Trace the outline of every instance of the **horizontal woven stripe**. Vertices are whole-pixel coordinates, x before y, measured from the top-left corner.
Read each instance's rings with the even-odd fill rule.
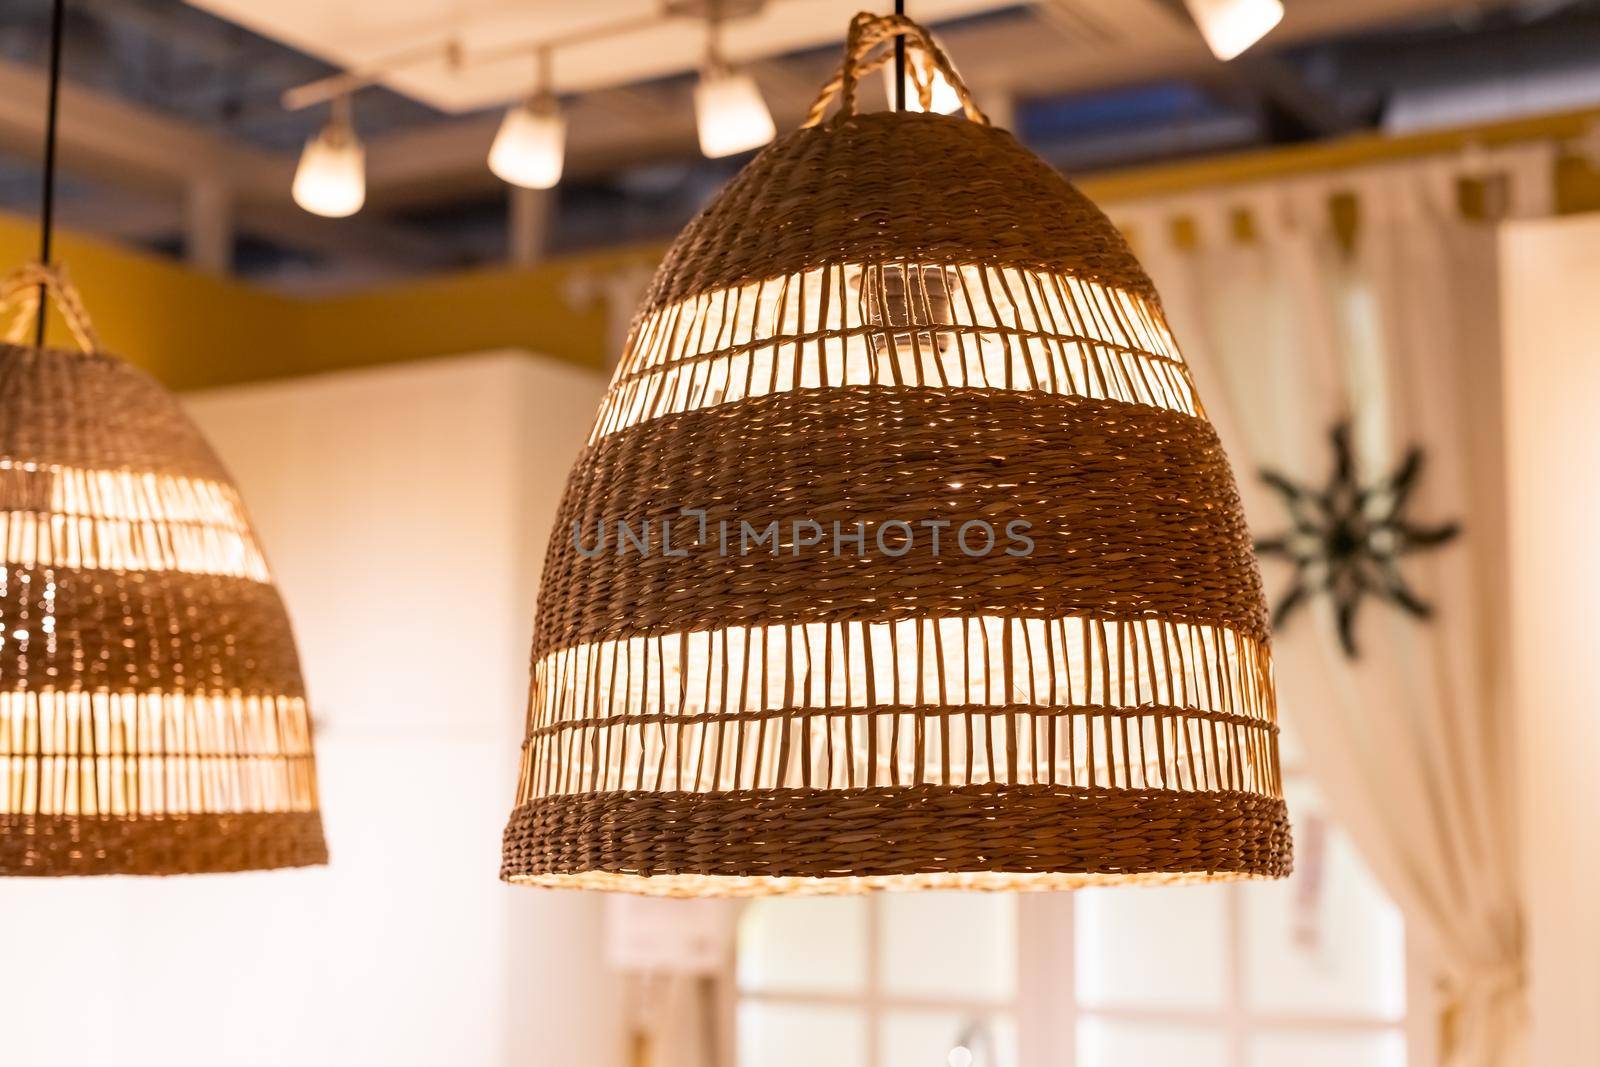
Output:
[[[1112,399],[1198,414],[1193,387],[1159,308],[1139,294],[1072,277],[1010,267],[901,263],[833,266],[698,295],[643,316],[633,332],[590,440],[656,417],[789,390],[871,385],[1004,389]]]
[[[13,876],[130,875],[170,875],[225,872],[316,865],[328,862],[319,816],[315,811],[247,814],[198,814],[153,818],[0,815],[0,873]]]
[[[312,810],[316,802],[310,719],[303,698],[253,694],[28,692],[0,693],[0,813],[117,815]]]
[[[1161,788],[1200,792],[1230,789],[1271,796],[1279,792],[1274,723],[1159,706],[1138,709],[1058,708],[1018,705],[958,710],[932,705],[888,706],[865,709],[779,709],[733,719],[677,718],[653,715],[537,731],[524,748],[522,799],[636,789],[715,793],[738,789],[867,787],[868,783],[964,785],[999,783]]]
[[[0,676],[7,688],[190,692],[262,692],[303,696],[298,660],[282,601],[274,587],[251,579],[163,571],[121,572],[0,566]]]
[[[603,439],[582,454],[567,487],[546,562],[534,656],[593,640],[731,625],[986,614],[1028,617],[1162,618],[1218,625],[1264,640],[1267,622],[1250,540],[1223,452],[1210,425],[1200,418],[1115,402],[990,391],[854,387],[780,394],[655,420]],[[918,548],[898,558],[833,551],[832,543],[741,556],[708,544],[671,557],[660,543],[661,520],[677,520],[676,545],[694,528],[681,508],[703,508],[712,540],[721,526],[814,520],[826,531],[867,523],[869,546],[879,522],[948,522],[942,554]],[[973,519],[989,520],[999,532],[1012,519],[1030,522],[1035,549],[1025,558],[997,550],[974,559],[949,544],[959,525]],[[637,531],[648,518],[657,543],[648,554],[610,548],[591,560],[578,553],[573,530],[592,549],[599,525],[626,521]]]
[[[533,664],[533,684],[539,698],[531,710],[533,733],[559,726],[601,724],[621,717],[742,719],[775,711],[799,715],[811,709],[863,710],[888,705],[928,705],[944,709],[1025,707],[1142,708],[1156,706],[1257,721],[1272,720],[1270,654],[1264,644],[1226,629],[1161,620],[1033,619],[965,617],[717,629],[586,644],[554,652]]]
[[[237,491],[228,483],[162,474],[52,466],[47,468],[0,459],[0,510],[43,511],[60,515],[145,522],[185,523],[235,530],[248,528]]]
[[[0,408],[8,416],[0,422],[0,460],[21,466],[150,472],[214,482],[230,482],[227,473],[175,397],[144,372],[111,355],[0,344]]]
[[[32,567],[55,567],[127,571],[160,571],[235,576],[265,583],[269,577],[263,557],[248,532],[187,523],[127,521],[0,510],[0,563]]]
[[[230,485],[196,479],[121,471],[97,471],[74,468],[20,466],[0,460],[0,562],[20,565],[128,571],[173,571],[246,577],[263,582],[269,580],[266,565],[246,522],[236,491]]]
[[[1052,271],[1071,263],[1077,276],[1154,297],[1152,285],[1121,236],[1093,203],[1009,133],[954,117],[931,114],[880,112],[852,116],[841,124],[797,130],[777,140],[723,187],[714,201],[684,229],[666,256],[644,304],[646,313],[696,294],[833,263],[900,261],[1003,264]]]
[[[962,618],[723,629],[592,644],[560,650],[535,663],[521,800],[548,794],[642,789],[703,792],[792,787],[846,788],[930,782],[947,786],[997,782],[1278,793],[1278,770],[1270,741],[1276,731],[1270,661],[1265,645],[1228,630],[1155,620]]]
[[[640,792],[542,799],[516,808],[505,831],[502,876],[511,881],[582,872],[745,879],[864,877],[973,872],[1126,875],[1223,875],[1281,877],[1292,868],[1292,853],[1284,802],[1247,794],[1065,789],[1045,786],[944,788],[925,786],[851,791],[783,790],[712,794]]]
[[[304,698],[259,694],[61,692],[61,691],[0,692],[0,756],[55,755],[148,755],[289,757],[311,755],[310,721]]]
[[[1056,892],[1096,887],[1167,886],[1265,879],[1273,876],[1246,872],[1043,872],[1011,873],[1000,871],[921,872],[916,874],[823,877],[699,875],[690,873],[646,875],[600,871],[511,875],[502,872],[503,880],[513,884],[548,888],[616,892],[663,898],[731,897],[748,898],[777,895],[804,896],[853,895],[877,891]]]

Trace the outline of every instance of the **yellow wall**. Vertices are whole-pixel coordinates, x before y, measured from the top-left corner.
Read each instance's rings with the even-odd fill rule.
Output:
[[[1530,141],[1560,143],[1586,135],[1600,120],[1600,109],[1584,109],[1458,128],[1436,130],[1402,136],[1362,133],[1332,140],[1210,156],[1188,161],[1127,169],[1087,177],[1079,183],[1086,194],[1101,202],[1168,195],[1204,188],[1336,171],[1391,160],[1461,151],[1475,145],[1485,148]],[[1556,177],[1556,201],[1560,213],[1600,210],[1600,173],[1579,158],[1562,158]]]
[[[181,390],[507,347],[523,348],[586,366],[605,366],[605,310],[597,301],[577,308],[564,297],[565,282],[577,272],[601,272],[659,257],[662,248],[637,248],[555,261],[530,269],[486,269],[404,283],[362,293],[318,299],[299,299],[198,273],[171,261],[72,234],[63,234],[57,252],[80,289],[104,344]],[[1353,167],[1379,160],[1535,139],[1558,142],[1581,135],[1600,119],[1600,111],[1589,110],[1395,138],[1364,134],[1332,142],[1252,152],[1093,176],[1080,183],[1089,196],[1103,202]],[[1562,214],[1600,209],[1600,172],[1574,156],[1558,166],[1556,200]],[[0,214],[0,268],[32,259],[37,240],[33,221]]]
[[[506,347],[519,347],[587,366],[605,366],[605,309],[597,303],[576,308],[563,296],[564,280],[577,271],[603,272],[629,262],[654,261],[661,249],[634,249],[559,261],[529,269],[480,270],[395,285],[364,293],[316,299],[292,298],[239,282],[204,275],[166,259],[74,234],[61,234],[55,259],[65,264],[106,347],[150,371],[174,389],[189,389]],[[36,256],[37,231],[33,221],[0,214],[0,265],[22,264]],[[68,343],[59,319],[52,321],[51,343]]]
[[[290,335],[286,327],[294,321],[295,302],[244,284],[202,275],[173,262],[64,232],[57,239],[55,260],[64,263],[83,296],[102,342],[176,387],[231,380],[230,365],[257,364],[265,338]],[[0,215],[0,271],[36,258],[37,234],[35,222]],[[51,343],[70,344],[58,318],[51,325]]]

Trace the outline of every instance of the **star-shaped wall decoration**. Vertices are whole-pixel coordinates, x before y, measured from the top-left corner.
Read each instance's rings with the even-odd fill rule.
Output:
[[[1257,542],[1258,553],[1285,557],[1295,566],[1290,586],[1274,609],[1275,623],[1280,626],[1311,596],[1322,592],[1333,600],[1341,644],[1347,656],[1356,658],[1355,622],[1362,600],[1369,596],[1388,601],[1419,618],[1430,618],[1433,609],[1410,589],[1399,569],[1400,558],[1412,552],[1445,544],[1461,532],[1458,524],[1421,525],[1407,520],[1405,510],[1422,468],[1423,452],[1413,446],[1391,477],[1363,486],[1351,446],[1349,421],[1341,421],[1330,432],[1334,453],[1334,468],[1324,489],[1298,485],[1277,471],[1263,470],[1262,478],[1282,496],[1294,527],[1289,532]]]

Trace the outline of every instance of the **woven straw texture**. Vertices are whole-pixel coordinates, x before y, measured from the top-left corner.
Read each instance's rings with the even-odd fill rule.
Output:
[[[173,397],[150,378],[110,355],[0,344],[0,677],[0,875],[175,874],[305,865],[326,862],[317,798],[309,713],[288,620],[232,481]]]
[[[1052,889],[1086,884],[1283,876],[1290,868],[1265,605],[1233,478],[1147,277],[1108,220],[1066,181],[968,105],[966,119],[921,113],[854,114],[853,81],[882,61],[870,54],[900,33],[954,75],[914,22],[859,15],[840,72],[805,127],[766,148],[683,233],[658,271],[564,497],[543,574],[519,792],[505,836],[503,877],[516,882],[694,895],[937,887]]]

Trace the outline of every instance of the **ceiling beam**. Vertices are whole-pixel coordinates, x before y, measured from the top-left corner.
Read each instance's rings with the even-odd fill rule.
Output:
[[[1283,142],[1321,139],[1350,132],[1365,125],[1361,116],[1344,108],[1336,98],[1311,86],[1293,66],[1270,54],[1257,56],[1248,54],[1225,64],[1219,64],[1198,77],[1197,81],[1220,100],[1262,111],[1272,141]]]
[[[1122,0],[1118,21],[1127,35],[1139,37],[1141,51],[1132,59],[1128,40],[1107,45],[1100,34],[1075,34],[1058,23],[1031,17],[981,21],[940,30],[941,43],[956,57],[963,78],[978,96],[1045,95],[1114,80],[1136,80],[1178,62],[1192,65],[1208,54],[1195,36],[1154,0]],[[568,138],[565,173],[569,179],[608,173],[625,166],[695,157],[698,153],[690,79],[655,83],[648,95],[636,86],[592,91],[567,100]],[[496,183],[483,164],[501,116],[486,114],[404,130],[367,142],[368,188],[375,204],[412,206],[492,190]],[[757,78],[780,132],[796,128],[835,67],[836,55],[828,51],[766,60],[747,67]],[[882,106],[881,82],[875,74],[866,90],[867,107]]]
[[[63,87],[60,142],[63,167],[107,184],[182,195],[196,181],[224,190],[237,209],[239,227],[312,252],[380,268],[398,262],[425,269],[453,266],[463,253],[447,236],[427,235],[382,217],[387,209],[422,206],[501,190],[484,163],[501,115],[489,112],[369,139],[367,156],[370,210],[348,220],[324,220],[299,211],[289,197],[294,155],[260,150],[218,133],[70,83]],[[1239,94],[1253,93],[1308,131],[1337,132],[1350,120],[1270,56],[1251,54],[1231,70],[1213,62],[1187,18],[1163,0],[1044,0],[1013,15],[957,22],[937,30],[979,100],[995,97],[1021,100],[1165,77],[1210,77]],[[695,158],[696,146],[690,77],[580,94],[569,102],[568,175],[579,179],[636,164]],[[780,131],[795,128],[837,60],[837,49],[820,49],[749,64],[764,88]],[[33,68],[0,59],[0,146],[37,159],[46,92],[44,76]],[[1448,5],[1449,0],[1344,0],[1339,4],[1296,4],[1272,40],[1277,44]]]
[[[442,267],[451,265],[456,257],[447,243],[368,216],[334,221],[312,217],[294,206],[289,194],[295,159],[240,144],[224,136],[68,82],[63,85],[57,138],[61,168],[105,184],[182,197],[194,182],[225,189],[237,207],[239,229],[259,233],[306,251],[381,264],[398,261]],[[32,160],[42,157],[42,121],[49,91],[42,71],[0,59],[0,146]]]
[[[292,174],[292,166],[269,154],[235,145],[182,122],[68,82],[62,84],[57,148],[62,165],[98,179],[126,184],[131,180],[151,186],[182,184],[194,176],[225,181],[242,196],[261,196]],[[47,79],[40,70],[8,60],[0,60],[0,144],[31,158],[40,156],[43,119],[48,101]]]

